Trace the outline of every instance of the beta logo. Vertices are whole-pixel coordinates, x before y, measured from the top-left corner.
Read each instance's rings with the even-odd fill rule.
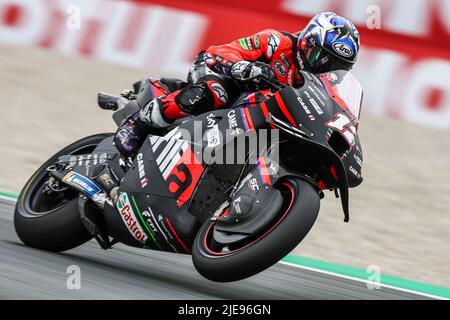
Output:
[[[338,42],[337,42],[332,45],[332,46],[334,50],[335,51],[340,55],[344,57],[349,57],[353,56],[353,49],[348,45],[344,43]]]
[[[117,207],[119,211],[120,215],[122,219],[129,231],[135,239],[142,243],[146,242],[148,238],[144,231],[141,227],[138,222],[135,214],[132,208],[127,193],[122,193],[119,198],[117,203]]]

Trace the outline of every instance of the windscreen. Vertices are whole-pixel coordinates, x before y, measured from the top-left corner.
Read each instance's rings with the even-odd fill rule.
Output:
[[[337,104],[345,110],[352,114],[355,118],[359,120],[361,111],[363,91],[360,83],[353,74],[347,71],[340,70],[330,72],[321,74],[320,78],[329,94]]]

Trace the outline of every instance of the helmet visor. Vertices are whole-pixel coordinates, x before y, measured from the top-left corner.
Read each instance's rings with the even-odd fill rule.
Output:
[[[327,50],[320,46],[307,41],[307,44],[302,48],[301,48],[305,61],[308,65],[310,69],[314,73],[322,73],[337,70],[344,70],[348,71],[352,68],[352,64],[343,62],[338,58]]]

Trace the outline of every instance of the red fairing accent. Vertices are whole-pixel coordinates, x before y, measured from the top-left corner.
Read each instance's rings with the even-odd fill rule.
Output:
[[[169,227],[174,235],[176,239],[179,243],[184,249],[188,254],[190,254],[190,250],[188,248],[181,239],[173,227],[168,218],[166,218],[166,221]]]
[[[338,179],[335,167],[333,165],[330,169],[331,174],[332,174],[336,181],[338,181]]]
[[[255,106],[259,103],[269,98],[274,94],[269,90],[260,90],[260,91],[252,93],[249,94],[246,98],[246,105],[251,107]]]
[[[219,218],[224,218],[228,216],[229,214],[229,209],[226,209],[220,216]]]
[[[267,168],[267,165],[264,157],[259,157],[258,159],[258,163],[260,168],[261,178],[265,185],[272,185],[272,183],[269,172]]]
[[[262,111],[265,119],[268,117],[268,109],[265,102],[262,102],[260,105]]]
[[[255,130],[254,124],[249,111],[248,108],[243,108],[244,113],[245,117],[245,118],[247,121],[248,126],[248,130]]]
[[[175,175],[182,181],[186,181],[186,178],[183,172],[179,172],[177,168],[179,164],[183,163],[188,169],[191,175],[192,179],[191,183],[182,194],[178,197],[177,202],[179,207],[189,200],[192,195],[199,180],[204,170],[204,168],[201,163],[197,158],[192,150],[189,148],[184,151],[184,152],[180,159],[168,176]],[[171,187],[175,192],[179,189],[169,185],[169,190],[172,192],[170,189]]]
[[[325,190],[326,188],[326,186],[323,181],[319,181],[318,180],[317,185],[321,190]]]
[[[280,94],[277,92],[275,96],[277,102],[280,108],[284,115],[294,127],[298,127],[298,126],[287,108]]]
[[[354,121],[356,118],[348,107],[347,105],[338,94],[334,88],[326,78],[322,75],[320,75],[321,80],[328,92],[331,97],[341,108],[349,113],[353,118],[350,120]]]
[[[189,114],[188,114],[181,109],[175,101],[175,97],[179,94],[181,90],[178,90],[168,95],[161,99],[162,100],[163,110],[164,115],[167,119],[174,120],[189,116]]]

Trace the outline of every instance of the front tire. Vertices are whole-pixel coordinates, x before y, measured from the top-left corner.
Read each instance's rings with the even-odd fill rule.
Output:
[[[240,280],[256,274],[268,268],[280,260],[295,248],[307,234],[312,227],[317,217],[320,206],[320,198],[318,192],[309,182],[296,178],[286,178],[276,186],[283,193],[284,204],[277,217],[267,229],[243,246],[220,251],[211,234],[215,222],[206,221],[195,238],[192,255],[194,266],[201,275],[210,280],[218,282],[227,282]]]
[[[69,154],[73,155],[91,153],[99,143],[113,134],[98,134],[81,139],[58,152],[42,165],[29,180],[22,191],[17,202],[14,217],[14,224],[17,235],[24,244],[31,247],[53,252],[59,252],[69,250],[89,241],[92,237],[81,222],[78,206],[79,193],[75,190],[69,189],[64,193],[55,194],[50,198],[42,193],[45,181],[48,177],[47,168],[55,163],[59,156]]]

